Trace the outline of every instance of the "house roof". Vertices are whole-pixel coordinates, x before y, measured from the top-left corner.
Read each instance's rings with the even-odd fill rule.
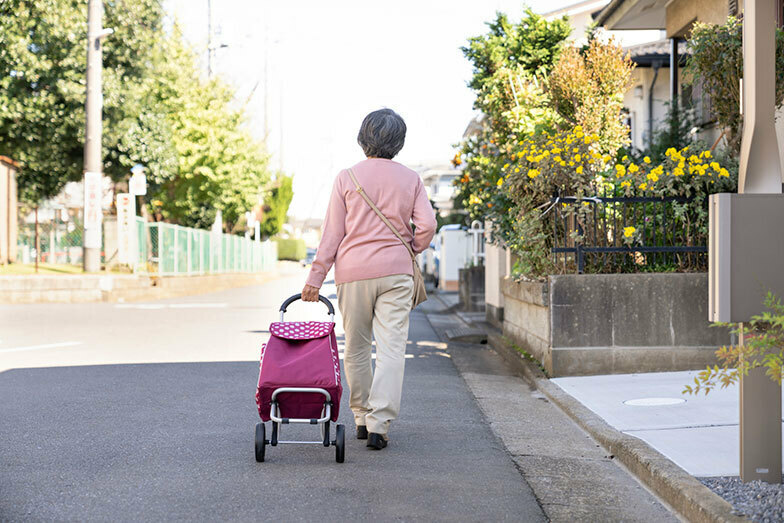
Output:
[[[661,67],[669,67],[669,60],[671,49],[671,40],[667,39],[645,43],[626,47],[625,50],[629,52],[632,61],[641,67],[650,67],[657,61]],[[678,41],[679,64],[684,65],[686,60],[687,48],[686,42],[682,41]]]
[[[554,10],[542,13],[542,16],[546,18],[558,18],[564,16],[573,16],[580,13],[589,12],[593,13],[600,10],[608,4],[611,0],[582,0]]]
[[[595,16],[595,21],[600,25],[612,30],[627,30],[666,29],[666,6],[669,0],[611,0],[611,2]]]
[[[7,164],[14,167],[18,169],[20,167],[18,163],[9,157],[0,155],[0,162]]]

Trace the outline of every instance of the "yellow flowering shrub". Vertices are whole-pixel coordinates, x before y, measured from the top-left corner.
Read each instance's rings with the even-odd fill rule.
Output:
[[[595,134],[588,134],[578,125],[568,131],[558,132],[545,132],[531,138],[527,138],[518,142],[519,151],[513,156],[514,160],[503,167],[502,174],[506,181],[504,186],[508,196],[512,201],[519,204],[523,196],[530,197],[535,206],[549,201],[554,194],[578,195],[593,192],[592,187],[596,176],[606,167],[605,157],[598,150],[599,137]],[[523,213],[527,209],[518,209]]]
[[[649,157],[644,157],[641,163],[635,163],[627,157],[615,165],[611,176],[603,180],[605,188],[618,188],[618,194],[625,196],[667,197],[692,197],[719,192],[734,192],[737,188],[737,179],[729,168],[721,163],[709,149],[698,150],[693,146],[688,146],[681,149],[669,148],[665,154],[665,160],[657,165],[652,164]]]

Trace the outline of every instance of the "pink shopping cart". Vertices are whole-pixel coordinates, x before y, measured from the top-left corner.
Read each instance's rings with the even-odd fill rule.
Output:
[[[270,339],[262,347],[256,401],[261,422],[257,423],[255,433],[255,457],[258,462],[264,462],[266,445],[309,443],[336,447],[336,462],[344,463],[345,449],[345,427],[341,424],[336,424],[334,441],[330,439],[330,422],[337,422],[342,391],[339,357],[334,327],[334,307],[327,298],[319,295],[319,300],[327,305],[330,321],[284,322],[284,314],[291,303],[302,298],[298,293],[284,301],[280,308],[280,321],[270,324]],[[320,424],[321,428],[321,439],[317,441],[280,441],[281,426],[292,423]],[[271,437],[267,440],[265,422],[272,421]]]

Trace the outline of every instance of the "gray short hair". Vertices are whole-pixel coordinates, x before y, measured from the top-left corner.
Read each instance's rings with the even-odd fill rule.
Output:
[[[407,128],[403,119],[391,109],[385,108],[370,113],[364,118],[359,131],[357,139],[366,156],[390,159],[396,156],[403,147]]]

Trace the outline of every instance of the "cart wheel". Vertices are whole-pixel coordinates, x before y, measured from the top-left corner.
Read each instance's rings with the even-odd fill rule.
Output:
[[[262,421],[256,424],[255,439],[255,457],[257,462],[264,462],[265,457],[266,435],[265,425]]]
[[[335,442],[336,450],[336,462],[340,463],[344,463],[345,453],[345,426],[339,423],[336,427],[336,438]]]

